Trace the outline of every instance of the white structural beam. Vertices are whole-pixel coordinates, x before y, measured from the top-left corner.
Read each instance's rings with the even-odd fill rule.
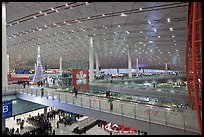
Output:
[[[130,49],[128,47],[128,72],[129,78],[132,78],[132,69],[131,60]]]
[[[62,67],[62,58],[60,56],[60,75],[62,75],[62,70],[63,72]]]
[[[92,81],[94,78],[94,70],[93,57],[93,39],[91,36],[90,40],[89,53],[89,82],[93,82]]]
[[[138,57],[136,60],[136,76],[138,77],[139,74],[138,69]]]
[[[7,71],[8,75],[10,71],[9,68],[9,54],[7,54]]]
[[[98,54],[99,53],[95,52],[96,62],[96,77],[99,77],[99,65]]]
[[[8,84],[7,71],[8,73],[7,66],[8,68],[7,63],[8,65],[7,56],[7,44],[6,33],[7,35],[6,30],[6,5],[3,1],[2,3],[2,92],[4,92],[3,90],[5,90],[5,87],[8,87]]]

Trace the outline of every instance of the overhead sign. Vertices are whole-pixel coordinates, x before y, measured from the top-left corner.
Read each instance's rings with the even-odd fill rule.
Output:
[[[3,119],[10,117],[12,117],[12,101],[6,101],[2,102],[2,118],[5,118]]]

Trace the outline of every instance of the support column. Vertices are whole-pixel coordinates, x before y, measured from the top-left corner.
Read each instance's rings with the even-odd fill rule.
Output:
[[[165,74],[167,74],[168,67],[167,66],[167,62],[165,65]]]
[[[6,119],[2,118],[2,134],[5,129],[5,120]]]
[[[9,72],[9,54],[7,54],[7,72],[9,75],[10,70]]]
[[[6,33],[7,35],[6,30],[6,5],[3,1],[2,4],[2,93],[4,88],[5,91],[5,86],[6,88],[8,86],[8,82],[7,73],[8,72],[7,67],[7,44]]]
[[[138,78],[139,73],[138,75],[138,59],[137,57],[136,64],[136,75]]]
[[[89,53],[89,82],[93,82],[92,81],[94,78],[94,71],[93,58],[93,41],[92,36],[90,40]]]
[[[60,56],[60,74],[61,76],[63,71],[62,68],[62,58]]]
[[[128,70],[129,78],[132,78],[132,72],[131,59],[130,50],[128,48]]]
[[[47,118],[47,107],[44,108],[44,114],[46,120]]]
[[[96,62],[96,77],[99,77],[99,63],[98,56],[97,52],[95,52]]]

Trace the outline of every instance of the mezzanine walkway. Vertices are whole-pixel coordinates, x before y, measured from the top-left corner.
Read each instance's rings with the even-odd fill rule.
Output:
[[[167,111],[163,109],[156,107],[150,107],[135,103],[125,102],[117,100],[113,100],[113,110],[110,110],[110,105],[107,98],[101,98],[94,96],[88,96],[80,93],[76,99],[72,93],[68,93],[54,92],[57,90],[45,88],[43,97],[41,97],[41,93],[40,88],[34,87],[33,89],[27,88],[28,89],[15,88],[11,88],[4,92],[15,92],[17,97],[18,98],[36,103],[53,107],[61,109],[70,111],[76,113],[90,116],[94,118],[109,121],[117,124],[121,124],[130,127],[143,130],[148,132],[148,134],[181,134],[199,134],[199,130],[196,117],[196,112],[191,110],[185,110],[183,114],[183,112],[179,112]]]

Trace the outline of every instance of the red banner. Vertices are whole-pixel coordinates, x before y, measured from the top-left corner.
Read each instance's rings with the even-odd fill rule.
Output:
[[[80,91],[88,92],[89,86],[88,70],[80,69],[72,69],[72,86],[75,86],[79,92]]]

